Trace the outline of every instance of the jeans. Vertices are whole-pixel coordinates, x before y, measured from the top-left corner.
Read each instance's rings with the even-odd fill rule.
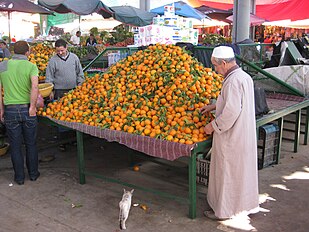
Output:
[[[29,106],[25,105],[11,105],[5,106],[4,115],[4,122],[6,127],[7,133],[9,139],[10,147],[11,158],[15,174],[15,181],[23,181],[25,177],[24,170],[24,158],[22,152],[22,145],[23,139],[26,149],[26,165],[28,172],[30,178],[35,178],[39,176],[38,165],[38,152],[36,143],[37,131],[37,124],[38,124],[36,116],[29,116]]]

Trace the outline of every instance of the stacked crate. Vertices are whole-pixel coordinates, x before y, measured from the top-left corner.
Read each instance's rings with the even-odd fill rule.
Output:
[[[208,150],[205,154],[200,154],[197,156],[196,163],[196,179],[197,183],[203,185],[208,186],[209,177],[210,159],[210,151],[212,150]]]
[[[278,159],[279,133],[279,126],[273,123],[269,123],[269,124],[264,125],[259,128],[258,152],[258,169],[260,169],[264,168],[273,164],[277,164],[278,163]]]

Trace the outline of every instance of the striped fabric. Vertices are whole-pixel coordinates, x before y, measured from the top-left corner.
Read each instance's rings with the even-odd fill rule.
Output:
[[[306,98],[298,96],[292,95],[283,94],[279,93],[267,93],[266,99],[267,103],[268,106],[270,110],[274,110],[276,112],[280,110],[282,110],[286,108],[307,100]]]
[[[301,102],[306,100],[306,98],[299,96],[286,94],[280,93],[267,93],[267,98],[277,99],[280,100],[293,101],[295,105],[295,102]]]
[[[98,127],[91,126],[81,123],[69,122],[48,118],[52,121],[56,123],[67,127],[99,138],[103,138],[111,142],[115,141],[126,146],[130,148],[144,153],[151,156],[161,158],[172,161],[180,157],[185,156],[191,156],[191,151],[194,147],[194,144],[190,145],[182,144],[174,142],[167,141],[140,135],[133,134],[121,131],[112,130],[108,129],[102,129]]]

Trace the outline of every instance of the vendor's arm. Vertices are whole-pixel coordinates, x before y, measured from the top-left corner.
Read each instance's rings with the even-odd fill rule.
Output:
[[[212,123],[207,124],[204,128],[204,132],[208,135],[212,134],[214,130],[213,125],[212,127]]]
[[[48,63],[46,70],[46,78],[45,82],[47,83],[51,83],[54,84],[55,68],[55,64],[53,60],[51,59]]]
[[[76,63],[76,74],[77,80],[76,78],[77,85],[81,85],[84,81],[84,75],[82,67],[80,62],[77,58]]]
[[[45,82],[47,83],[51,83],[54,84],[55,67],[54,61],[50,60],[47,66],[46,71],[46,78]],[[49,97],[51,101],[52,100],[54,99],[54,95],[52,90],[50,95]]]
[[[75,44],[74,43],[74,36],[75,35],[71,36],[69,43],[72,45],[77,45]]]
[[[229,84],[225,89],[222,96],[224,100],[225,104],[224,106],[221,114],[217,115],[216,119],[211,122],[212,126],[217,133],[222,133],[228,130],[232,127],[239,116],[241,112],[242,108],[242,88],[240,87],[235,86],[235,84]]]
[[[200,110],[200,113],[205,114],[208,112],[212,111],[216,109],[216,105],[214,104],[210,104],[212,105],[207,105],[203,106]]]

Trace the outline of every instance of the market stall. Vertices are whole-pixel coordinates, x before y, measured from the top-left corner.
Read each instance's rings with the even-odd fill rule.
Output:
[[[184,201],[189,203],[189,217],[193,219],[196,217],[196,168],[197,157],[210,149],[211,145],[211,138],[204,141],[192,145],[188,145],[151,138],[139,135],[134,135],[124,132],[106,129],[103,129],[79,123],[74,123],[45,118],[41,118],[40,120],[45,122],[63,126],[76,130],[77,142],[77,149],[79,178],[80,184],[85,184],[87,175],[105,179],[105,180],[118,183],[146,191],[152,192],[166,197],[167,196],[177,199],[181,199],[179,196],[172,196],[153,189],[148,189],[128,183],[125,183],[110,177],[105,177],[86,169],[85,164],[85,159],[83,137],[84,134],[89,134],[93,136],[106,139],[109,141],[115,141],[135,150],[143,152],[148,155],[169,160],[174,160],[180,157],[185,156],[189,158],[188,169],[189,176],[188,191],[188,199],[182,199]],[[305,144],[308,144],[308,130],[309,100],[299,97],[294,97],[286,95],[269,95],[267,99],[268,103],[274,112],[261,118],[257,119],[257,129],[265,124],[278,120],[280,131],[280,144],[282,139],[282,133],[283,117],[292,113],[296,112],[297,122],[297,127],[295,130],[295,137],[294,150],[296,153],[299,142],[300,120],[300,113],[302,109],[307,110],[306,125]],[[278,156],[278,162],[280,157],[281,144],[279,145]]]
[[[189,203],[189,214],[190,218],[195,218],[196,214],[196,193],[197,157],[203,156],[205,152],[211,148],[211,138],[203,138],[203,140],[185,143],[185,139],[181,144],[177,138],[176,133],[174,137],[150,135],[150,131],[145,132],[145,129],[139,133],[130,133],[135,130],[123,125],[123,129],[116,127],[120,124],[114,124],[106,123],[105,119],[95,120],[91,111],[83,109],[85,113],[80,114],[84,117],[80,122],[77,118],[70,119],[63,117],[66,112],[62,110],[67,106],[66,110],[70,109],[70,104],[75,105],[73,98],[79,94],[70,93],[70,97],[62,100],[62,107],[55,103],[54,108],[61,107],[56,111],[58,116],[54,117],[48,116],[48,112],[39,119],[46,122],[70,128],[76,131],[77,136],[78,156],[78,164],[80,180],[81,185],[85,183],[85,177],[89,175],[105,179],[106,180],[126,185],[149,192],[158,193],[163,196],[172,196],[153,189],[148,189],[108,177],[104,177],[98,174],[86,169],[84,161],[85,160],[84,151],[83,135],[87,134],[110,141],[115,141],[128,147],[136,151],[142,152],[149,156],[172,161],[182,157],[188,157],[189,180],[188,189],[188,199],[181,199]],[[276,153],[276,164],[279,161],[283,126],[283,118],[296,112],[296,118],[294,142],[294,152],[297,152],[299,141],[301,117],[301,111],[305,110],[306,114],[305,121],[305,132],[304,144],[308,143],[309,100],[301,96],[301,93],[287,85],[287,89],[295,95],[278,93],[274,94],[267,94],[267,101],[272,113],[257,118],[257,132],[263,126],[271,122],[277,122],[279,129],[279,144]],[[130,59],[129,57],[110,67],[108,72],[112,76],[104,74],[106,79],[115,76],[117,80],[118,73],[123,76],[125,73],[120,70],[116,71],[113,67],[121,68]],[[264,72],[260,68],[238,57],[241,62],[256,69],[258,71]],[[98,108],[103,115],[108,116],[110,112]],[[174,70],[170,70],[163,75],[166,77],[171,76]],[[143,95],[144,99],[152,99],[153,95]],[[121,87],[122,82],[116,81],[114,86]],[[94,80],[103,83],[98,76]],[[122,114],[120,108],[116,108],[119,112],[118,116]],[[140,73],[143,69],[142,66],[139,67]],[[165,119],[161,122],[167,122],[169,119]],[[180,199],[176,196],[171,197],[175,199]],[[99,86],[93,82],[92,86]],[[102,105],[102,109],[105,103],[101,101]],[[135,119],[132,123],[140,120]],[[201,106],[198,104],[196,110]],[[124,109],[127,115],[128,110]],[[150,52],[147,48],[145,52]],[[139,50],[139,55],[143,52]],[[283,84],[279,81],[278,85]],[[91,84],[87,87],[92,88]],[[90,118],[86,115],[92,115]],[[123,102],[123,97],[120,102]],[[161,128],[162,132],[165,129]],[[87,120],[85,124],[85,117]],[[86,97],[91,99],[90,96]]]

